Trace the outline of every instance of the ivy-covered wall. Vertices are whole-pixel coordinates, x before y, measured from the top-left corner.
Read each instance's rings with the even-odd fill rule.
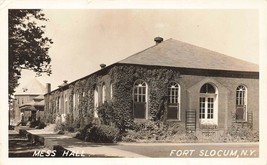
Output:
[[[66,114],[69,123],[83,125],[86,120],[91,120],[94,112],[94,91],[96,87],[98,90],[98,103],[101,107],[102,101],[102,85],[106,84],[106,100],[112,103],[117,115],[114,118],[120,119],[122,121],[120,124],[126,127],[131,127],[133,123],[133,103],[132,99],[133,93],[133,85],[136,80],[141,79],[145,81],[148,85],[148,120],[159,120],[163,121],[166,120],[167,90],[167,85],[172,81],[178,81],[180,74],[176,71],[170,69],[162,68],[135,66],[118,65],[111,68],[107,68],[80,80],[74,82],[45,95],[45,116],[46,122],[54,123],[55,119],[58,114]],[[112,82],[112,97],[110,86]]]
[[[198,120],[199,93],[201,86],[206,83],[212,83],[219,89],[218,100],[218,120],[219,128],[224,129],[231,126],[231,116],[233,111],[235,111],[235,95],[236,87],[240,84],[244,84],[248,87],[249,91],[255,91],[248,94],[248,99],[249,111],[254,111],[254,121],[257,129],[258,127],[258,113],[259,109],[258,102],[252,101],[258,99],[258,79],[242,78],[224,77],[200,75],[191,75],[190,72],[185,73],[182,69],[166,67],[143,66],[126,64],[116,64],[98,71],[86,77],[60,88],[45,95],[45,118],[47,123],[54,123],[56,118],[57,114],[66,114],[66,123],[76,127],[80,127],[93,120],[94,116],[95,103],[94,92],[96,88],[98,91],[98,105],[100,108],[102,104],[102,86],[106,85],[106,101],[112,104],[112,110],[116,115],[113,116],[114,120],[119,128],[127,129],[134,127],[133,108],[133,85],[136,80],[141,79],[147,83],[148,89],[148,96],[147,100],[148,108],[148,120],[157,121],[168,122],[167,117],[168,84],[171,82],[176,82],[181,86],[180,95],[180,113],[181,119],[173,122],[178,122],[183,126],[185,123],[185,114],[187,110],[194,110],[198,113],[196,114]],[[112,85],[112,97],[111,94],[111,83]]]

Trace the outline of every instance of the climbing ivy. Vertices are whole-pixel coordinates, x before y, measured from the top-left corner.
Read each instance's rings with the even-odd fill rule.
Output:
[[[103,79],[104,76],[109,77],[108,82],[112,82],[113,86],[113,95],[111,100],[108,100],[108,103],[99,106],[99,111],[100,121],[106,124],[115,124],[121,131],[125,131],[127,129],[131,129],[135,126],[133,114],[133,103],[132,99],[133,93],[133,85],[136,80],[141,79],[145,81],[148,85],[148,112],[149,120],[156,121],[166,121],[167,98],[168,92],[167,88],[170,81],[179,81],[179,73],[176,69],[169,68],[146,66],[124,65],[114,65],[114,66],[103,71],[100,71],[87,77],[68,85],[68,100],[69,107],[68,122],[73,125],[74,128],[78,128],[83,127],[91,121],[93,120],[94,104],[94,90],[96,86],[102,86],[100,84],[108,80]],[[46,121],[52,121],[51,118],[55,118],[57,104],[56,106],[55,100],[60,94],[59,90],[57,90],[46,96],[46,102],[49,101],[52,105],[49,110],[46,106],[46,111],[52,114],[46,114]],[[79,102],[75,108],[73,108],[73,97],[74,93],[79,98]]]

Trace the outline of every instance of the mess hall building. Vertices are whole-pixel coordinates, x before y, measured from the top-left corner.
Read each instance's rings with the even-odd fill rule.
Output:
[[[98,117],[98,107],[105,102],[112,102],[115,111],[118,110],[123,111],[123,118],[128,121],[146,121],[151,120],[155,121],[160,120],[164,122],[177,122],[181,124],[185,130],[197,130],[205,126],[215,127],[220,130],[227,130],[235,123],[241,123],[254,129],[259,129],[259,69],[258,65],[183,42],[173,39],[164,40],[160,37],[156,37],[154,40],[156,44],[127,58],[108,66],[101,64],[101,69],[89,75],[70,83],[65,82],[53,91],[45,94],[45,117],[46,121],[51,123],[55,122],[56,115],[69,116],[67,120],[75,121],[76,119],[85,120],[87,116],[91,116]]]

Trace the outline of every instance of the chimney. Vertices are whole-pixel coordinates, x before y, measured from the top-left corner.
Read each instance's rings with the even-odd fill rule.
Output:
[[[51,84],[50,83],[46,83],[46,93],[52,92],[51,91]]]
[[[66,85],[67,85],[68,80],[67,82],[67,80],[63,80],[63,84]]]
[[[68,80],[67,82],[67,80],[63,80],[63,84],[59,85],[58,88],[60,88],[66,85],[67,85]]]
[[[154,40],[156,43],[156,45],[162,42],[163,40],[163,38],[161,37],[155,37]]]
[[[106,66],[106,64],[100,64],[101,69],[104,69]]]

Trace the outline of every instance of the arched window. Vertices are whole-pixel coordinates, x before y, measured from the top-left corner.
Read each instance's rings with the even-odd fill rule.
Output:
[[[106,100],[106,87],[105,83],[103,83],[102,88],[102,102],[103,104]]]
[[[68,112],[68,98],[66,93],[64,96],[64,114],[67,114]]]
[[[112,100],[113,96],[113,83],[110,83],[110,97]]]
[[[98,105],[98,90],[97,85],[94,90],[94,117],[98,118],[96,117],[98,117],[97,111]]]
[[[215,89],[211,84],[207,83],[203,85],[200,90],[200,93],[215,93]]]
[[[176,119],[180,120],[180,89],[179,84],[175,82],[171,82],[168,86],[168,104],[167,119]]]
[[[201,124],[217,124],[217,99],[216,88],[212,85],[210,83],[206,83],[201,87],[200,92],[199,111],[199,117]]]
[[[75,93],[73,93],[73,111],[75,108],[75,101],[76,103]]]
[[[134,118],[141,119],[146,119],[147,117],[147,85],[145,81],[141,80],[137,80],[134,84],[133,90],[134,92],[133,96],[134,108]]]
[[[247,88],[243,85],[241,85],[236,88],[236,117],[237,121],[242,121],[246,120],[247,116],[246,113],[247,115]]]

